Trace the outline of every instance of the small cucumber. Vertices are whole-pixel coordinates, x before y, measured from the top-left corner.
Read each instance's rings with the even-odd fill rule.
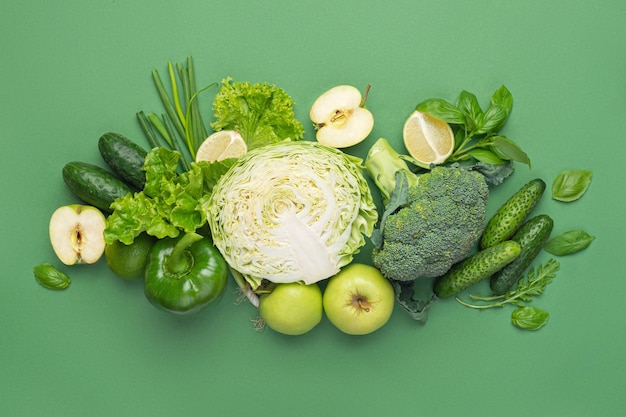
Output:
[[[98,166],[84,162],[74,161],[66,164],[63,168],[62,173],[64,181],[73,192],[81,199],[87,203],[96,207],[106,212],[111,212],[110,205],[116,198],[124,196],[132,191],[129,186],[108,171]]]
[[[537,178],[530,181],[522,187],[502,205],[488,222],[481,238],[480,247],[484,249],[508,239],[515,233],[538,202],[545,191],[546,185],[542,179]]]
[[[109,132],[100,137],[98,143],[98,148],[103,159],[115,174],[121,179],[138,190],[142,190],[145,184],[146,178],[143,166],[147,151],[126,137],[121,134]]]
[[[514,235],[511,240],[518,242],[521,248],[520,255],[510,263],[491,277],[490,282],[490,288],[495,295],[500,295],[505,293],[512,288],[528,267],[540,252],[551,233],[553,228],[553,219],[547,215],[538,215],[526,221]]]
[[[446,274],[442,276],[435,282],[434,291],[435,295],[440,298],[446,298],[457,294],[484,279],[489,277],[511,262],[519,256],[521,249],[518,242],[508,240],[495,245],[475,253],[461,262],[454,265]]]

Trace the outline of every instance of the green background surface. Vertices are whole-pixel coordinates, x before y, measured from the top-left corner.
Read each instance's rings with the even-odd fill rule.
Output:
[[[0,416],[154,416],[169,415],[256,416],[378,415],[401,416],[619,416],[626,407],[626,327],[624,319],[624,169],[626,118],[626,4],[622,1],[438,1],[115,1],[4,1],[0,7],[2,186],[2,271],[0,283]],[[416,323],[397,307],[389,324],[369,337],[352,337],[341,334],[326,319],[306,336],[292,337],[253,330],[254,308],[238,303],[233,283],[219,307],[185,319],[158,311],[145,300],[140,282],[123,282],[108,271],[105,264],[65,268],[74,281],[68,290],[54,293],[37,285],[31,269],[40,262],[57,262],[48,240],[48,219],[55,208],[76,201],[61,179],[61,166],[74,159],[101,164],[96,139],[106,131],[120,132],[146,146],[134,112],[161,110],[150,76],[152,68],[164,72],[168,61],[181,62],[193,54],[200,86],[230,76],[239,81],[268,81],[285,89],[296,102],[296,114],[313,138],[307,112],[315,97],[336,84],[372,85],[368,103],[377,121],[369,140],[349,151],[362,156],[378,136],[400,145],[402,123],[418,102],[431,96],[454,100],[462,89],[474,92],[484,105],[493,91],[504,83],[515,97],[514,111],[503,133],[517,141],[532,158],[532,170],[518,164],[515,175],[491,194],[490,213],[526,181],[539,176],[549,183],[563,169],[591,169],[594,181],[583,199],[566,205],[544,197],[535,210],[555,218],[555,233],[583,228],[597,238],[586,251],[562,259],[558,277],[533,304],[551,312],[549,324],[538,332],[522,332],[510,324],[511,307],[480,312],[467,309],[451,299],[434,304],[426,325]],[[210,121],[210,93],[203,108]],[[357,259],[367,262],[367,249]],[[480,284],[472,292],[486,291]]]

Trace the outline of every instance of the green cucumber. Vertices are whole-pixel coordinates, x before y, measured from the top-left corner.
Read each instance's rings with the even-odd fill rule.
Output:
[[[484,249],[508,239],[515,233],[538,202],[545,191],[546,185],[542,179],[537,178],[530,181],[522,187],[502,205],[488,222],[481,238],[480,247]]]
[[[521,249],[518,242],[508,240],[477,252],[455,265],[435,282],[434,289],[435,295],[440,298],[446,298],[457,294],[484,279],[489,277],[507,265],[519,256]]]
[[[520,255],[514,260],[499,271],[490,278],[490,288],[495,295],[501,295],[509,291],[522,275],[526,269],[538,255],[551,233],[553,228],[553,219],[549,216],[544,214],[533,217],[524,223],[511,239],[519,243],[521,248]]]
[[[132,192],[130,187],[110,172],[98,166],[86,162],[74,161],[66,164],[63,168],[62,173],[64,181],[73,192],[81,199],[85,202],[106,212],[111,212],[110,205],[116,199]]]
[[[143,166],[147,151],[126,137],[117,133],[108,132],[100,137],[98,143],[98,148],[103,159],[115,174],[121,179],[133,187],[138,190],[142,190],[145,184],[146,178]]]

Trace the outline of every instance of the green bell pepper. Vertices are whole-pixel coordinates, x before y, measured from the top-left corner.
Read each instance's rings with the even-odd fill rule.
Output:
[[[228,277],[228,268],[224,259],[210,240],[196,233],[188,233],[176,238],[167,238],[161,239],[155,243],[152,249],[146,266],[144,283],[146,296],[153,305],[171,312],[179,314],[186,314],[195,313],[212,304],[217,304],[224,294]]]

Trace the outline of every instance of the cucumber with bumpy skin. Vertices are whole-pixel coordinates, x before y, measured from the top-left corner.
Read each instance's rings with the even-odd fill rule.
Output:
[[[146,177],[143,167],[147,151],[123,135],[116,133],[108,132],[100,137],[98,143],[98,148],[103,159],[115,174],[124,181],[138,190],[142,190],[145,184]]]
[[[490,288],[495,295],[500,295],[509,291],[522,275],[526,269],[538,255],[551,233],[553,228],[553,221],[550,216],[544,214],[533,217],[524,223],[511,239],[519,243],[521,248],[520,254],[517,258],[495,274],[490,279]]]
[[[469,257],[453,266],[450,270],[436,281],[434,287],[434,292],[437,297],[444,298],[455,295],[484,279],[488,278],[511,262],[519,256],[521,249],[518,242],[508,240],[495,245],[475,253]]]
[[[116,198],[124,196],[132,191],[129,186],[115,176],[110,172],[98,166],[86,162],[74,161],[66,164],[63,168],[62,173],[64,181],[73,192],[81,199],[85,202],[98,208],[106,212],[111,212],[110,205]]]
[[[508,239],[515,233],[538,202],[545,191],[546,185],[542,179],[537,178],[530,181],[522,187],[505,202],[488,222],[481,238],[480,247],[484,249],[499,243]]]

